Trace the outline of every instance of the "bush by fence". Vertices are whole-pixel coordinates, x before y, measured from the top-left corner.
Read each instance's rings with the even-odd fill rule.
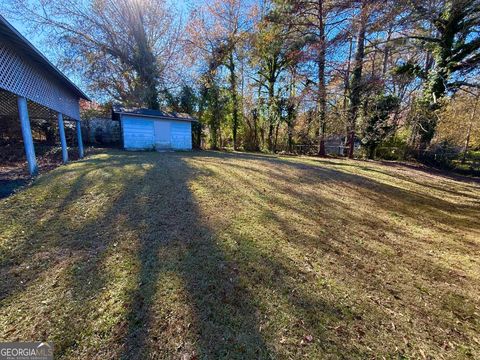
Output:
[[[447,170],[453,170],[461,173],[475,175],[480,175],[480,151],[469,151],[465,153],[458,148],[449,146],[446,144],[439,144],[429,149],[425,150],[412,149],[407,146],[382,146],[376,149],[375,155],[375,159],[399,161],[417,161],[426,165]],[[288,153],[294,155],[303,155],[316,156],[319,152],[319,145],[315,144],[298,144],[292,146],[290,151],[285,147],[277,147],[277,152],[282,153]],[[342,145],[336,146],[326,146],[326,153],[330,156],[344,156],[346,147]],[[355,157],[359,158],[366,157],[364,149],[360,146],[356,145],[355,150]]]

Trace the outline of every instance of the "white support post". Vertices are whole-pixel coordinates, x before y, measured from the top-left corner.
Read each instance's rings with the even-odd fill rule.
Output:
[[[68,153],[66,141],[65,131],[64,126],[63,115],[60,113],[58,113],[58,125],[60,138],[62,150],[62,155],[63,163],[67,163],[68,161]]]
[[[28,164],[29,172],[34,177],[38,172],[38,168],[36,160],[34,147],[31,129],[29,117],[28,113],[27,100],[25,97],[18,96],[17,101],[19,116],[21,124],[22,133],[27,160]]]
[[[83,158],[84,156],[84,151],[82,137],[81,126],[81,122],[78,120],[76,120],[76,126],[77,136],[78,148],[79,158]]]

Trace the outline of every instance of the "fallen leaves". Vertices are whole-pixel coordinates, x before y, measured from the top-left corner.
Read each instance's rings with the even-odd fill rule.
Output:
[[[301,340],[300,345],[304,346],[309,344],[313,342],[314,338],[312,335],[305,335],[303,339]]]

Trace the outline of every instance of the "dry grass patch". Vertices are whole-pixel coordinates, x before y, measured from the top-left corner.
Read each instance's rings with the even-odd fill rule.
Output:
[[[247,359],[333,358],[480,358],[480,204],[480,184],[452,179],[401,165],[311,158],[281,158],[251,154],[197,153],[131,153],[111,151],[58,168],[38,178],[32,186],[0,202],[0,340],[49,340],[54,342],[58,359],[92,358]]]

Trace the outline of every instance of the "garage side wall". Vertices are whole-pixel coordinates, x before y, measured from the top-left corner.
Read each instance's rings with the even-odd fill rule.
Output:
[[[154,120],[150,120],[143,118],[138,118],[127,116],[122,115],[122,126],[124,149],[137,150],[154,149],[155,143]]]

